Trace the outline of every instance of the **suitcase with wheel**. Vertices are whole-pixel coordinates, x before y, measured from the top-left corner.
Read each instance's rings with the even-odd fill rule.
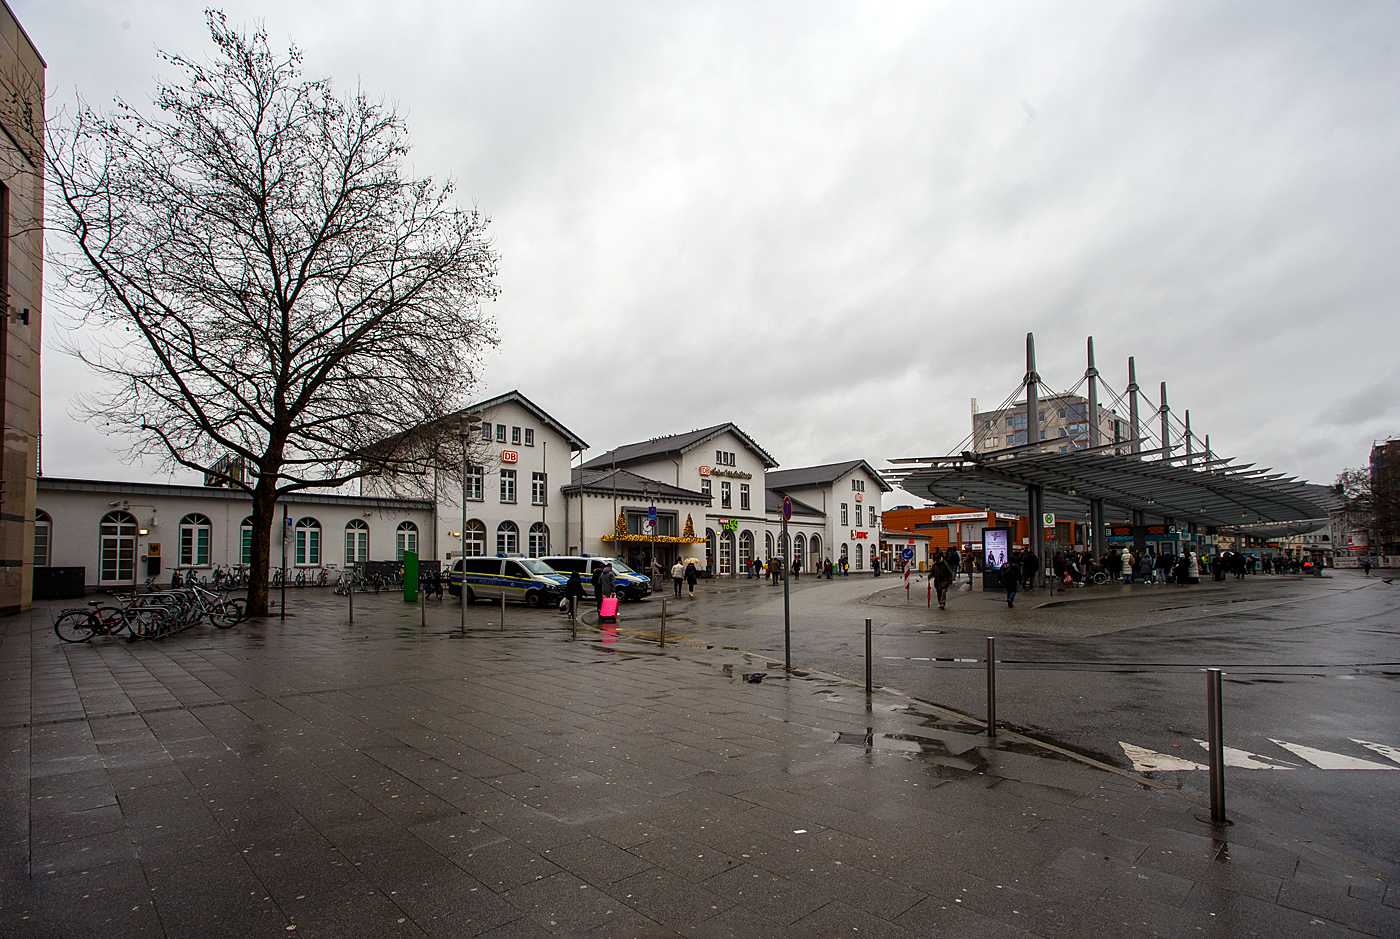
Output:
[[[619,601],[616,597],[602,598],[599,616],[600,623],[604,621],[617,623],[618,605]]]

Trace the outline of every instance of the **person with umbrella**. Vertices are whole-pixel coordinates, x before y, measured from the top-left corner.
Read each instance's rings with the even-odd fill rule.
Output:
[[[684,574],[684,578],[686,582],[689,594],[689,598],[693,599],[695,586],[698,579],[698,574],[695,563],[693,562],[687,564]]]

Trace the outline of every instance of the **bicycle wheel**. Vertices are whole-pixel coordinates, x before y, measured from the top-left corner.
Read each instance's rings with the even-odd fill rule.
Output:
[[[96,632],[91,615],[85,610],[72,610],[62,613],[55,621],[54,630],[58,638],[64,642],[75,643],[88,641]]]
[[[209,616],[211,624],[220,629],[228,629],[235,625],[244,618],[245,601],[239,598],[232,598],[210,610]]]

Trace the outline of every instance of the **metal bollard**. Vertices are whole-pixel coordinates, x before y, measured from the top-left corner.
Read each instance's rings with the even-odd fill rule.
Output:
[[[349,624],[353,626],[353,580],[350,581],[348,594],[349,598]]]
[[[504,632],[505,620],[505,595],[503,590],[501,597],[501,602],[500,606],[501,614],[501,621],[500,630]]]
[[[418,593],[420,605],[420,626],[426,628],[426,591],[421,585]]]
[[[872,679],[872,620],[866,617],[865,622],[865,657],[866,661],[865,678],[865,693],[870,696],[873,690]]]
[[[1212,823],[1221,824],[1226,822],[1224,786],[1224,755],[1222,701],[1222,669],[1208,667],[1207,672],[1209,779]]]
[[[665,636],[667,609],[667,599],[663,597],[661,601],[660,648],[665,648]]]
[[[568,599],[570,622],[571,620],[571,639],[577,640],[577,619],[576,610],[577,598],[572,596]]]
[[[993,738],[997,736],[996,721],[995,661],[995,637],[987,637],[986,644],[987,692],[987,736]]]

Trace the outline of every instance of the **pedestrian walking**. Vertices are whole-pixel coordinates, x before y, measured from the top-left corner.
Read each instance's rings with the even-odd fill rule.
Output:
[[[794,581],[800,580],[801,562],[801,557],[794,557],[792,564],[792,574]]]
[[[597,568],[593,573],[591,579],[595,602],[595,605],[600,615],[603,596],[603,591],[602,568]]]
[[[825,577],[828,581],[832,579],[833,566],[830,558],[826,558],[824,564],[823,570]]]
[[[575,619],[577,614],[577,604],[586,594],[578,571],[572,571],[565,588],[565,595],[567,602],[569,615],[571,620]]]
[[[1002,580],[1007,592],[1007,600],[1008,608],[1014,608],[1014,602],[1018,589],[1020,576],[1019,567],[1016,562],[1014,554],[1007,558],[1000,570]]]
[[[682,582],[685,576],[686,567],[679,559],[672,567],[670,572],[673,582],[674,594],[677,599],[681,597]]]
[[[694,592],[696,583],[698,579],[698,574],[694,564],[687,564],[684,574],[684,578],[687,586],[690,600],[694,598]]]
[[[931,576],[936,592],[940,610],[946,609],[947,593],[949,588],[956,578],[953,569],[949,564],[946,555],[937,554],[932,564]]]
[[[1369,556],[1363,558],[1362,565],[1364,576],[1369,577],[1372,565]]]
[[[610,562],[606,562],[599,575],[602,587],[602,598],[611,598],[615,596],[616,584],[616,573],[612,567]],[[599,605],[601,611],[601,599]]]

